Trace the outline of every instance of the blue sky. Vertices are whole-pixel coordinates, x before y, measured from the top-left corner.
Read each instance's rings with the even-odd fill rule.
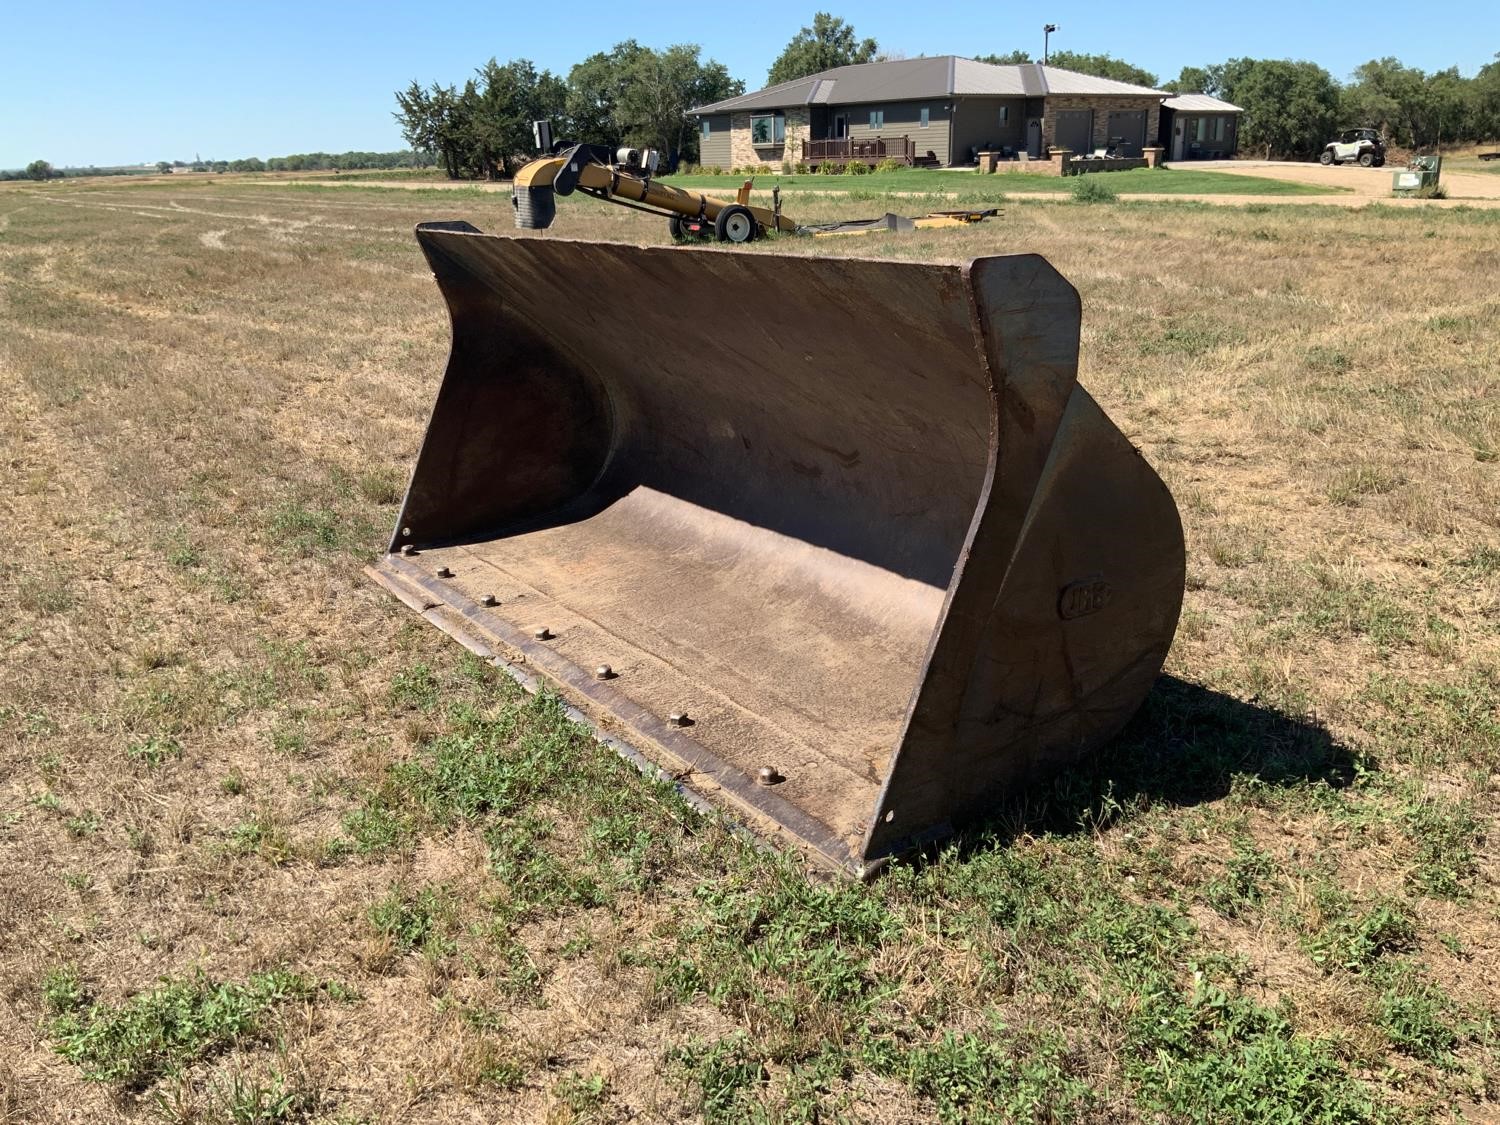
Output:
[[[404,147],[391,115],[394,90],[412,80],[461,81],[488,58],[526,57],[563,75],[573,62],[631,36],[653,47],[693,41],[756,89],[779,50],[816,10],[744,4],[526,3],[460,0],[439,4],[282,2],[204,4],[19,0],[9,6],[0,47],[0,167],[17,167],[41,157],[59,166],[345,150],[388,150]],[[1056,22],[1053,47],[1113,54],[1170,79],[1182,65],[1214,62],[1235,56],[1310,58],[1342,80],[1360,61],[1389,54],[1427,70],[1456,65],[1468,76],[1500,52],[1500,1],[1458,0],[1442,5],[1369,0],[1357,6],[1269,0],[1239,5],[1129,4],[1067,0],[1021,5],[935,0],[917,5],[880,0],[847,7],[821,2],[885,48],[911,55],[1041,49],[1041,23]]]

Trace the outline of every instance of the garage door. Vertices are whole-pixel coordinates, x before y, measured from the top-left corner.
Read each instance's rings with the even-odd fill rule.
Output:
[[[1109,113],[1107,137],[1109,144],[1116,147],[1120,155],[1134,157],[1142,156],[1145,139],[1146,121],[1146,111],[1113,111]]]
[[[1058,112],[1055,133],[1055,142],[1057,146],[1069,149],[1076,154],[1084,154],[1092,151],[1092,124],[1093,112],[1089,110],[1065,110]]]

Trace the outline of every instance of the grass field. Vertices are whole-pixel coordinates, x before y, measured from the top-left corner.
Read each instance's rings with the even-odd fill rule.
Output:
[[[1083,294],[1083,382],[1174,489],[1188,534],[1190,584],[1167,674],[1123,736],[1093,763],[867,887],[821,882],[692,811],[569,726],[554,698],[528,698],[360,576],[389,530],[445,359],[447,315],[409,232],[416,220],[462,217],[496,231],[511,223],[507,198],[360,190],[297,191],[208,183],[9,185],[0,190],[0,506],[6,525],[0,717],[0,1122],[815,1121],[1352,1122],[1493,1119],[1500,1104],[1500,919],[1495,852],[1500,745],[1500,214],[1457,210],[1029,201],[976,228],[829,244],[780,238],[744,252],[873,253],[920,259],[1042,252]],[[662,221],[576,198],[561,204],[556,236],[665,242]],[[814,221],[885,209],[811,197],[798,207]]]
[[[776,172],[754,176],[758,187],[767,189],[778,183],[785,192],[816,191],[850,191],[860,193],[958,193],[963,197],[985,198],[998,193],[1068,193],[1074,188],[1074,178],[1004,171],[992,175],[917,169],[858,175],[781,175]],[[1209,172],[1165,167],[1096,174],[1118,194],[1162,193],[1167,194],[1322,195],[1338,193],[1339,189],[1268,179],[1231,178]],[[664,182],[683,188],[730,190],[746,177],[722,175],[678,175],[664,178]]]

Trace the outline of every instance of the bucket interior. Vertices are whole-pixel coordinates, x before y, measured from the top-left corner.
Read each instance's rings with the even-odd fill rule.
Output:
[[[752,789],[763,766],[782,778],[767,790],[853,848],[865,830],[907,716],[983,486],[990,450],[991,390],[958,268],[626,247],[431,231],[423,241],[454,314],[455,347],[392,548],[416,548],[398,562],[481,632],[529,639],[531,659],[556,680],[595,684],[586,705],[668,750],[686,738]]]

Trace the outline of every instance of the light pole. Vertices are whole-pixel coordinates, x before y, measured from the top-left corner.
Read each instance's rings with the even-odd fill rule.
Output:
[[[1050,34],[1059,30],[1057,25],[1048,23],[1044,25],[1044,55],[1043,64],[1046,65],[1048,60]]]

